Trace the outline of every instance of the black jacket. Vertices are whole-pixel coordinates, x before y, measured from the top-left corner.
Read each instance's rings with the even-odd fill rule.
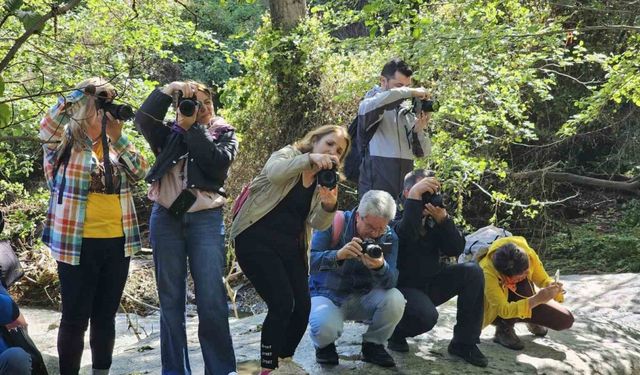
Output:
[[[399,237],[399,247],[397,267],[399,271],[398,287],[407,287],[424,288],[428,283],[429,279],[436,275],[441,269],[440,256],[459,256],[464,249],[465,239],[450,217],[441,224],[436,224],[432,229],[423,223],[422,216],[423,206],[421,200],[406,199],[403,207],[399,205],[399,210],[391,225]]]
[[[180,157],[188,153],[187,164],[187,187],[216,192],[221,195],[226,196],[223,186],[228,174],[228,170],[237,153],[238,142],[235,136],[235,130],[229,126],[221,130],[216,139],[211,139],[205,132],[205,128],[199,124],[195,124],[184,134],[173,131],[163,120],[172,102],[172,98],[159,90],[154,90],[145,101],[136,113],[135,122],[137,128],[147,141],[156,157],[155,162],[145,179],[149,184],[158,180],[177,163]]]

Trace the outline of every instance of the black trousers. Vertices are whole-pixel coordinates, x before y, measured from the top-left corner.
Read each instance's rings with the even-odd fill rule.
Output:
[[[311,306],[308,282],[307,264],[304,255],[304,250],[299,246],[297,241],[291,241],[291,246],[279,246],[274,244],[273,237],[255,236],[242,233],[235,240],[236,257],[244,273],[251,282],[260,296],[267,304],[268,312],[262,327],[261,336],[261,364],[263,368],[275,369],[278,365],[278,358],[292,357],[306,330]],[[276,232],[272,236],[279,236]]]
[[[439,316],[436,307],[442,304],[457,295],[457,320],[454,330],[453,342],[463,344],[478,344],[483,318],[484,275],[481,268],[474,262],[445,266],[440,272],[428,281],[424,288],[418,288],[398,287],[407,301],[403,317],[396,327],[392,337],[399,338],[412,337],[430,331],[435,325]]]
[[[90,341],[92,356],[92,368],[97,369],[109,369],[112,362],[112,356],[115,339],[115,315],[118,309],[128,273],[130,258],[124,256],[124,237],[103,239],[83,238],[79,265],[74,266],[66,263],[58,262],[58,273],[60,281],[62,305],[62,316],[57,341],[60,370],[61,375],[75,375],[79,372],[84,343],[84,335],[90,319],[91,324]]]

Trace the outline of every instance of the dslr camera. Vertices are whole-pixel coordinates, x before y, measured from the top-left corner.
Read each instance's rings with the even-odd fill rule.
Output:
[[[177,97],[177,107],[182,115],[188,117],[192,116],[195,112],[197,108],[201,103],[197,98],[195,94],[191,97],[184,97],[182,91],[179,91]]]
[[[435,112],[439,110],[440,105],[438,101],[434,100],[422,100],[418,98],[413,98],[413,112],[417,115],[423,112]]]
[[[364,239],[362,243],[361,242],[362,253],[368,255],[373,258],[379,258],[381,257],[383,252],[382,248],[378,243],[376,240],[370,239]]]
[[[316,176],[317,184],[324,187],[329,188],[327,189],[332,189],[336,187],[339,180],[339,175],[337,169],[337,165],[334,161],[331,169],[324,169],[317,172]]]
[[[423,206],[429,203],[430,203],[434,206],[438,207],[445,208],[443,198],[441,194],[440,193],[436,193],[432,194],[428,192],[424,192],[422,196],[422,200]]]
[[[102,92],[96,96],[96,107],[98,110],[102,109],[106,113],[110,113],[115,119],[125,121],[133,119],[135,115],[131,106],[122,104],[114,104],[112,100],[113,99],[109,99],[106,93]]]

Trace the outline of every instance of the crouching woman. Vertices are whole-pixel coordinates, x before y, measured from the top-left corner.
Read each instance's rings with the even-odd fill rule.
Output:
[[[490,324],[496,325],[494,342],[514,350],[522,350],[525,346],[515,333],[514,324],[518,322],[526,322],[530,332],[537,336],[545,336],[548,328],[559,331],[570,328],[574,322],[574,318],[570,311],[560,304],[564,298],[562,285],[547,274],[537,254],[527,243],[523,237],[515,236],[500,239],[494,242],[479,263],[483,270],[485,279],[483,328]],[[541,289],[536,292],[534,285]]]

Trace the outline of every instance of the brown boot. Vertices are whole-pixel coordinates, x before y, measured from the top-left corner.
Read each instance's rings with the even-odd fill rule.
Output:
[[[513,323],[508,323],[501,319],[497,319],[494,323],[496,327],[495,337],[494,335],[493,341],[501,345],[510,349],[517,350],[521,350],[525,347],[523,343],[515,333]]]
[[[527,327],[529,331],[530,332],[536,336],[541,337],[542,337],[546,336],[548,332],[548,328],[535,324],[531,323],[527,323]]]

